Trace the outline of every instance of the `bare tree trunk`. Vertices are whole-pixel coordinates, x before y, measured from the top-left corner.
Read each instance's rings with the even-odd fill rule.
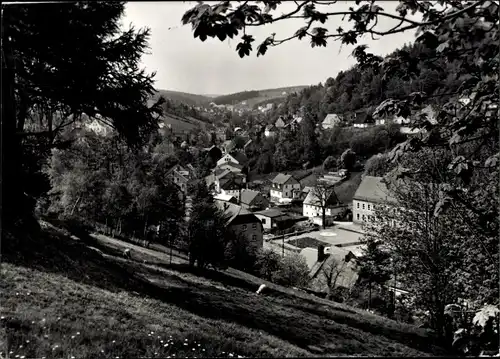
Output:
[[[371,306],[372,294],[372,284],[370,279],[369,284],[369,296],[368,309],[371,310]]]
[[[71,213],[70,211],[70,215],[73,215],[74,211],[76,207],[80,201],[81,200],[81,196],[79,196],[76,201],[72,208]]]
[[[322,208],[322,219],[323,229],[327,228],[326,227],[326,209],[324,205]]]

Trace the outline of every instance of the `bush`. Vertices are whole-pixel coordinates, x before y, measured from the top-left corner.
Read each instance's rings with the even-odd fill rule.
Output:
[[[280,267],[274,278],[276,283],[282,285],[292,287],[303,287],[307,286],[310,280],[309,273],[309,268],[304,257],[299,254],[290,254],[283,258],[280,264]]]
[[[255,266],[255,270],[259,275],[261,277],[269,281],[273,281],[273,276],[278,272],[280,268],[281,258],[277,253],[270,249],[265,249],[257,253],[257,257]]]

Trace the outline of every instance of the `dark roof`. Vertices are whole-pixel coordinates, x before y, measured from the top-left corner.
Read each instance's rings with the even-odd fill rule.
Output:
[[[341,203],[348,204],[352,204],[353,197],[361,182],[362,178],[362,171],[357,173],[351,173],[349,178],[335,185],[335,190],[337,197]]]
[[[247,189],[243,189],[241,192],[240,201],[244,204],[250,205],[255,198],[259,195],[260,195],[260,192],[252,190]]]
[[[357,114],[356,119],[355,117],[354,123],[358,124],[373,123],[375,122],[371,114],[364,112]]]
[[[236,159],[239,163],[239,164],[244,166],[247,163],[248,159],[244,153],[239,151],[231,153],[231,156]]]
[[[255,212],[255,214],[257,214],[272,218],[284,216],[284,213],[276,209],[268,209],[270,210],[266,210]]]
[[[225,211],[224,212],[225,216],[227,217],[226,226],[230,224],[238,217],[243,216],[247,217],[257,221],[259,220],[249,211],[238,205],[231,203],[227,203],[227,206]],[[255,218],[250,218],[253,217]]]
[[[239,189],[241,188],[241,184],[233,178],[227,178],[229,179],[223,178],[225,179],[220,180],[220,188],[226,190],[234,190]]]
[[[279,173],[272,181],[272,183],[283,184],[287,183],[290,179],[295,179],[293,180],[298,181],[291,175]]]
[[[359,186],[354,195],[353,199],[360,200],[377,203],[388,203],[395,202],[395,199],[390,195],[387,187],[383,180],[383,177],[364,176]]]
[[[311,205],[318,206],[320,205],[320,199],[318,198],[314,189],[310,190],[312,191],[309,191],[303,203]],[[336,194],[333,190],[330,195],[325,204],[328,207],[334,207],[338,206],[342,204],[338,199]]]

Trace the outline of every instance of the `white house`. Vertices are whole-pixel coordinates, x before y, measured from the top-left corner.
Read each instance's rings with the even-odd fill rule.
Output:
[[[225,164],[231,163],[235,163],[241,165],[243,165],[243,163],[239,163],[243,160],[236,158],[239,157],[234,154],[231,154],[227,153],[223,155],[222,158],[217,161],[217,166],[221,166]]]
[[[395,199],[390,195],[387,187],[382,180],[382,177],[364,176],[360,184],[353,197],[353,204],[352,208],[353,212],[353,223],[363,223],[373,219],[374,212],[375,205],[383,204],[394,203]]]
[[[340,202],[337,197],[334,191],[331,192],[330,197],[326,201],[318,196],[314,188],[309,191],[306,197],[303,202],[303,216],[307,217],[315,223],[323,226],[323,217],[322,204],[325,208],[325,225],[330,225],[333,221],[334,216],[338,215],[342,213],[347,209],[347,205]]]
[[[277,132],[275,126],[271,124],[271,125],[266,126],[264,133],[265,137],[275,137]]]
[[[279,202],[284,199],[291,199],[300,197],[300,193],[301,187],[300,182],[291,175],[283,174],[279,173],[272,181],[270,192],[270,198],[272,202]]]
[[[373,126],[375,123],[375,121],[370,114],[364,113],[357,113],[353,123],[354,128],[367,128]]]
[[[342,119],[336,114],[328,114],[323,121],[322,124],[321,123],[323,129],[331,129],[336,126],[340,124],[342,121]]]

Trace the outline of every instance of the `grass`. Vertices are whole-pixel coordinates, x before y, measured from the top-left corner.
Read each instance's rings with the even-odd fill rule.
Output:
[[[408,326],[272,284],[233,269],[224,272],[208,271],[202,273],[192,272],[186,264],[179,262],[169,266],[167,253],[143,251],[135,260],[125,260],[118,255],[128,244],[121,246],[98,240],[75,240],[52,228],[45,228],[31,239],[5,238],[2,272],[2,325],[6,330],[0,355],[11,357],[83,358],[150,357],[247,357],[361,355],[408,356],[442,353],[426,331]],[[268,284],[264,296],[253,293],[263,281]],[[88,247],[99,248],[102,254]]]

